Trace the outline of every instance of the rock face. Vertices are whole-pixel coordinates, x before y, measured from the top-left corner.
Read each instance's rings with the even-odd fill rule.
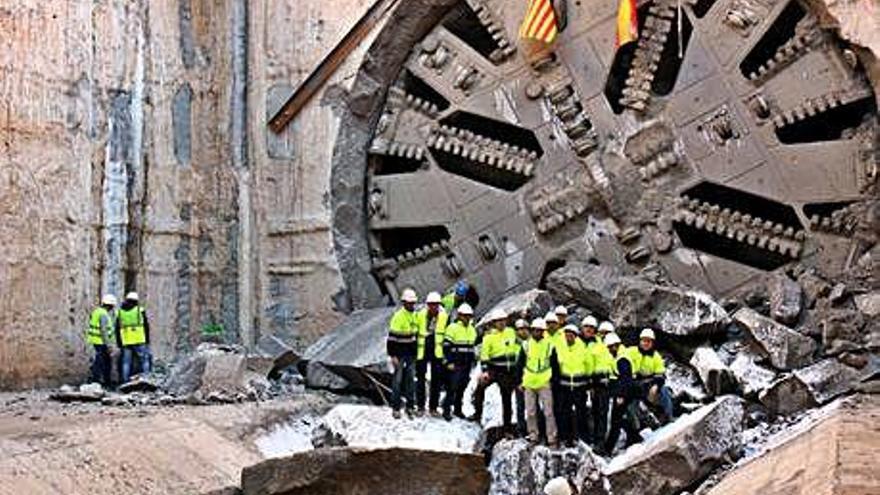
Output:
[[[547,291],[537,289],[533,289],[519,294],[515,294],[504,299],[492,308],[504,310],[510,317],[512,325],[515,318],[523,317],[530,319],[545,314],[553,308],[553,300]],[[486,324],[485,317],[478,322],[477,327]]]
[[[718,332],[728,324],[729,317],[725,310],[708,295],[698,291],[669,286],[658,285],[634,276],[622,276],[617,270],[587,263],[571,263],[549,274],[547,285],[556,302],[579,304],[602,315],[607,315],[620,327],[635,327],[650,326],[671,335],[687,335]]]
[[[390,408],[385,407],[343,404],[335,407],[326,414],[317,428],[318,443],[325,445],[335,445],[368,448],[403,448],[463,453],[471,453],[478,451],[481,434],[480,427],[473,423],[455,419],[451,423],[439,418],[393,419]]]
[[[880,291],[877,291],[855,296],[854,300],[857,307],[862,314],[868,317],[877,317],[880,313]]]
[[[484,495],[488,489],[489,479],[482,456],[478,455],[394,448],[388,449],[360,449],[344,447],[308,451],[284,458],[273,459],[245,468],[242,472],[242,494],[247,495],[357,495],[365,494],[406,495],[420,494],[433,495]]]
[[[657,431],[644,443],[635,445],[613,459],[603,471],[609,480],[612,494],[650,494],[655,495],[674,494],[698,481],[723,462],[739,447],[743,421],[744,409],[742,400],[734,396],[726,396],[690,414],[680,417],[673,423]]]
[[[560,476],[565,476],[577,481],[579,486],[585,483],[591,485],[595,484],[599,477],[598,463],[591,450],[581,443],[575,448],[552,450],[544,446],[531,446],[525,439],[499,441],[493,448],[489,471],[491,478],[491,485],[488,495],[533,495],[541,493],[543,487],[550,479]]]
[[[732,372],[724,363],[712,347],[703,346],[696,349],[691,357],[690,364],[697,372],[705,388],[711,396],[718,396],[728,393],[734,392],[736,388],[736,380]]]
[[[341,324],[306,350],[299,365],[301,371],[305,376],[309,386],[336,388],[344,387],[359,391],[376,392],[376,385],[367,374],[381,378],[388,374],[388,358],[386,350],[387,324],[395,309],[391,306],[375,309],[355,312]],[[326,376],[327,371],[344,379],[345,383]]]
[[[786,325],[792,325],[796,323],[800,314],[802,307],[802,290],[799,284],[783,275],[774,275],[771,279],[769,285],[769,300],[771,315],[773,319]]]
[[[826,495],[854,495],[876,493],[880,482],[880,471],[876,467],[877,447],[880,443],[880,401],[877,396],[864,396],[849,400],[830,415],[820,419],[818,424],[811,425],[772,449],[736,468],[709,491],[707,495],[778,495],[801,494]]]
[[[786,415],[829,402],[833,399],[851,390],[862,376],[870,372],[869,370],[861,371],[841,363],[836,359],[826,359],[807,367],[796,371],[780,378],[774,382],[763,392],[759,396],[760,401],[771,411],[780,415]]]
[[[769,358],[771,364],[778,369],[789,370],[809,364],[812,355],[815,350],[815,344],[811,339],[748,308],[742,308],[733,315],[734,320],[747,331],[762,353]]]

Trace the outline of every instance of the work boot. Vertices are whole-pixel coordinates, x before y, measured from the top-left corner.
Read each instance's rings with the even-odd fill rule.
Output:
[[[452,419],[452,415],[447,411],[446,410],[443,414],[443,418],[447,421],[451,421]]]
[[[462,411],[455,411],[454,415],[459,418],[463,420],[467,420],[468,418],[464,415]]]
[[[428,412],[428,414],[432,417],[439,417],[443,414],[441,412],[436,409],[430,409]]]
[[[468,419],[466,420],[471,421],[476,423],[480,423],[481,421],[481,416],[482,415],[474,414],[466,418]]]
[[[413,419],[415,415],[415,413],[413,409],[409,409],[409,408],[405,410],[406,415],[408,419]]]
[[[537,445],[539,442],[539,440],[537,436],[531,435],[527,435],[527,439],[530,445]]]
[[[424,409],[416,409],[414,413],[416,417],[422,417],[426,414],[425,413]]]
[[[394,419],[399,419],[401,418],[401,414],[400,410],[398,410],[394,409],[392,415]]]

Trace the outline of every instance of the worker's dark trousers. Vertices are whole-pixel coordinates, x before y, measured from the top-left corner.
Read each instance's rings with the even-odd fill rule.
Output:
[[[91,369],[91,381],[100,383],[106,388],[111,386],[112,359],[109,346],[103,345],[94,345],[95,354]]]
[[[517,422],[517,435],[524,438],[527,434],[527,428],[525,408],[525,402],[524,391],[517,386],[515,389]]]
[[[558,388],[558,396],[553,400],[559,400],[560,404],[557,408],[560,415],[557,418],[557,422],[560,442],[573,442],[579,440],[587,441],[587,422],[589,419],[589,413],[586,402],[587,397],[586,392],[587,390],[586,385],[575,387],[560,385]]]
[[[611,453],[616,445],[620,435],[621,429],[625,429],[627,437],[626,444],[628,447],[643,440],[638,430],[637,423],[634,417],[635,411],[635,406],[639,403],[631,399],[625,399],[623,403],[619,405],[616,398],[612,398],[612,411],[610,429],[605,445],[605,451]]]
[[[608,432],[608,420],[609,394],[607,385],[596,384],[591,391],[591,410],[592,422],[590,434],[590,443],[595,447],[599,447],[603,446]]]
[[[482,380],[477,383],[472,398],[476,418],[482,417],[486,389],[493,384],[497,383],[501,394],[502,408],[503,426],[506,431],[510,430],[512,423],[512,395],[517,384],[517,378],[513,372],[499,371],[489,370],[489,380],[483,382]]]
[[[415,381],[415,356],[400,356],[398,364],[395,368],[392,380],[392,390],[391,405],[394,410],[400,410],[401,406],[401,397],[404,396],[406,400],[406,408],[411,411],[415,406],[414,379]]]
[[[130,379],[132,375],[136,373],[147,374],[151,373],[151,366],[152,358],[147,344],[140,344],[136,345],[123,346],[121,353],[122,357],[120,373],[121,375],[121,383],[127,383]],[[136,358],[138,366],[134,367]]]
[[[442,365],[442,359],[435,358],[432,351],[431,356],[427,356],[423,359],[416,362],[416,408],[423,411],[425,407],[426,397],[426,391],[429,392],[428,406],[430,411],[435,411],[439,405],[440,394],[444,384],[444,369]],[[430,386],[428,387],[427,379],[428,369],[430,369]]]
[[[446,371],[448,378],[446,392],[443,404],[443,411],[445,416],[449,416],[454,409],[454,415],[463,416],[462,407],[463,395],[469,380],[470,368],[462,365],[456,365],[454,369]]]

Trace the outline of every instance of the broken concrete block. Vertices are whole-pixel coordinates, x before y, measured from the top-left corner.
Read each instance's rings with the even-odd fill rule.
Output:
[[[578,481],[578,477],[586,478],[588,482],[600,478],[599,463],[585,443],[579,443],[577,447],[562,449],[550,449],[545,446],[533,446],[523,439],[503,440],[494,445],[489,468],[491,479],[489,495],[536,494],[543,493],[543,487],[551,479],[562,476]]]
[[[810,272],[806,272],[798,278],[798,283],[802,288],[804,301],[804,305],[808,308],[812,308],[818,299],[825,297],[831,292],[831,285],[823,279],[815,274]]]
[[[155,381],[148,377],[138,375],[132,378],[129,382],[119,385],[118,390],[123,393],[142,392],[152,392],[158,389],[158,385]]]
[[[693,354],[690,360],[690,364],[696,371],[708,393],[713,396],[718,396],[735,391],[736,387],[736,380],[730,369],[727,367],[712,347],[703,346],[696,349]]]
[[[738,353],[729,367],[739,385],[742,394],[747,397],[752,398],[756,397],[758,393],[770,386],[777,376],[776,372],[757,363],[757,357],[746,351]]]
[[[777,274],[772,276],[769,282],[769,300],[771,317],[775,320],[786,325],[792,325],[796,323],[801,312],[802,308],[802,289],[798,283],[781,274]]]
[[[246,358],[240,350],[227,346],[205,343],[199,345],[195,352],[185,358],[173,368],[165,382],[164,387],[169,393],[176,395],[185,395],[192,394],[198,391],[202,396],[207,396],[214,392],[225,394],[233,394],[248,390],[245,382]]]
[[[49,395],[50,400],[67,403],[72,402],[99,402],[105,396],[105,392],[99,383],[92,383],[81,386],[77,389],[69,385],[65,385]]]
[[[300,357],[293,349],[280,339],[273,335],[266,334],[261,336],[257,343],[257,348],[261,354],[271,359],[272,365],[268,371],[266,376],[275,379],[283,369],[294,365],[299,361]]]
[[[313,363],[321,364],[319,374],[327,371],[342,378],[348,383],[347,389],[356,392],[376,393],[377,387],[376,380],[385,383],[390,381],[386,343],[388,323],[396,307],[384,307],[382,308],[357,311],[348,316],[342,323],[307,349],[298,366],[301,372],[306,378],[307,385],[319,388],[330,380],[325,376],[316,378],[310,371],[314,371]]]
[[[760,350],[770,361],[775,368],[788,370],[803,366],[809,363],[816,347],[813,340],[748,308],[742,308],[733,315],[734,320],[749,334]]]
[[[875,291],[869,293],[857,295],[854,298],[855,303],[860,312],[867,317],[872,318],[880,315],[880,291]]]
[[[611,492],[660,495],[679,493],[682,489],[690,486],[704,477],[721,464],[728,461],[740,447],[744,413],[743,400],[734,396],[726,396],[683,417],[655,432],[644,442],[633,446],[610,461],[603,471],[610,483]]]
[[[490,313],[493,309],[500,309],[505,311],[509,316],[511,325],[514,323],[515,319],[522,318],[529,320],[545,314],[553,308],[553,300],[547,291],[537,289],[533,289],[522,293],[512,295],[504,299],[489,310],[486,314]],[[486,322],[485,317],[478,322],[477,326],[483,326]]]
[[[363,449],[342,447],[301,452],[288,457],[271,459],[242,470],[242,494],[247,495],[320,495],[359,494],[407,495],[422,494],[445,495],[484,495],[490,486],[483,455],[396,448]]]
[[[841,363],[835,358],[824,360],[786,375],[773,382],[766,390],[759,395],[759,399],[772,413],[780,415],[786,415],[827,403],[837,397],[850,391],[868,371],[861,371]]]
[[[835,355],[845,351],[857,350],[865,341],[865,336],[862,332],[866,319],[858,312],[846,309],[831,309],[825,315],[820,324],[823,349],[826,355]]]
[[[707,397],[697,372],[690,367],[671,360],[666,363],[666,385],[669,387],[676,402],[703,402]]]
[[[724,331],[731,319],[725,309],[706,293],[700,291],[653,284],[635,277],[623,277],[616,291],[610,317],[619,327],[641,328],[646,326],[652,327],[669,335],[682,336],[715,334]]]
[[[563,267],[551,272],[547,279],[548,290],[554,301],[561,303],[575,303],[601,315],[606,315],[610,313],[613,300],[620,278],[623,274],[616,268],[580,262],[570,262]]]
[[[471,453],[478,451],[481,434],[481,428],[474,423],[456,419],[450,422],[438,418],[424,417],[402,420],[392,418],[392,410],[387,407],[347,404],[341,404],[336,406],[324,415],[316,429],[320,431],[315,434],[325,438],[334,438],[332,445],[343,445],[353,447],[376,448],[401,448],[464,453]]]

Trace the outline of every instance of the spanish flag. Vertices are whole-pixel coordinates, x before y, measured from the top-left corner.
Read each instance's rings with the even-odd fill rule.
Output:
[[[526,16],[520,28],[520,37],[541,41],[548,44],[553,42],[556,38],[558,34],[558,28],[556,16],[551,0],[529,0],[529,2]]]
[[[617,18],[617,25],[615,47],[618,48],[626,44],[638,40],[638,21],[636,0],[619,0],[619,6]]]

